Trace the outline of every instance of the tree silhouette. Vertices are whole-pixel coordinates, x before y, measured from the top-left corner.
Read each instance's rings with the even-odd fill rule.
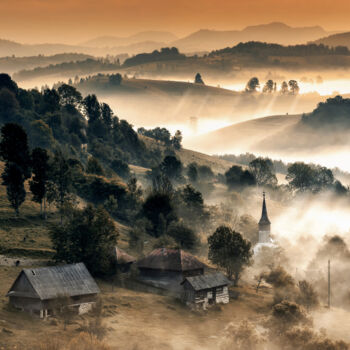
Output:
[[[249,265],[253,254],[251,250],[251,243],[243,238],[241,234],[232,230],[230,227],[224,226],[219,226],[216,230],[208,239],[209,249],[208,257],[211,262],[225,269],[228,277],[231,278],[233,277],[234,285],[237,286],[241,273],[245,266]]]
[[[5,168],[2,174],[3,185],[5,185],[7,189],[7,197],[18,216],[19,214],[19,207],[24,202],[26,194],[24,187],[25,180],[29,178],[31,174],[30,169],[30,157],[27,138],[27,135],[22,127],[16,124],[9,123],[2,126],[1,133],[2,138],[0,144],[0,156],[5,162]]]
[[[246,92],[256,92],[257,90],[260,86],[259,79],[256,77],[252,77],[248,82],[246,86]]]
[[[201,84],[204,85],[204,82],[202,78],[200,73],[197,73],[195,77],[195,81],[193,81],[197,84]]]
[[[41,214],[46,220],[46,198],[47,188],[49,177],[49,156],[46,150],[41,148],[35,148],[32,152],[32,165],[33,177],[30,183],[30,189],[33,195],[33,201],[40,203]]]

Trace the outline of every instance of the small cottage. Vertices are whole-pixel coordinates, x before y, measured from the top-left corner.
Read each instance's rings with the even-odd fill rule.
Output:
[[[111,255],[116,265],[116,267],[119,271],[124,272],[128,272],[130,269],[131,265],[135,262],[136,262],[136,258],[128,254],[123,250],[116,246],[112,250]]]
[[[30,313],[39,315],[41,318],[46,317],[62,307],[68,307],[76,309],[77,313],[82,314],[90,310],[95,303],[97,296],[100,292],[96,283],[83,263],[69,265],[44,267],[33,269],[26,269],[22,270],[7,294],[10,304],[16,308]]]
[[[221,303],[225,304],[229,302],[229,295],[228,286],[230,283],[228,279],[220,272],[211,273],[203,275],[188,277],[182,282],[183,288],[183,293],[182,298],[185,303],[190,306],[197,307],[195,308],[201,307],[205,309],[208,305],[218,304]]]

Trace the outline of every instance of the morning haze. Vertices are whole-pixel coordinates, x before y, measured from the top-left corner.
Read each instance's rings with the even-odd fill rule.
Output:
[[[102,0],[97,1],[1,0],[0,11],[0,350],[350,350],[350,189],[350,36],[348,20],[349,1],[250,0],[240,1],[207,0],[179,1]]]

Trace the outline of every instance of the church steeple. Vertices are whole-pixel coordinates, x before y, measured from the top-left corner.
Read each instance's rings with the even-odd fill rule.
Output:
[[[270,226],[271,222],[269,220],[267,212],[265,197],[265,192],[263,192],[263,199],[262,210],[262,214],[260,219],[259,224],[265,225],[269,224]]]
[[[268,243],[272,240],[270,240],[270,235],[271,223],[268,217],[265,196],[265,192],[263,192],[263,193],[262,214],[259,223],[259,243]]]

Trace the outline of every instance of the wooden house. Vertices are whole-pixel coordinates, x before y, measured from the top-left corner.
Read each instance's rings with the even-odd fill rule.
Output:
[[[185,277],[201,275],[205,272],[207,266],[192,255],[182,250],[178,249],[159,248],[154,250],[146,257],[138,261],[137,265],[139,270],[138,281],[169,292],[173,295],[180,296],[182,291],[181,283]]]
[[[92,308],[100,291],[96,283],[83,263],[69,265],[44,267],[33,269],[26,269],[22,270],[7,294],[10,304],[16,308],[38,315],[42,318],[54,313],[56,311],[66,307],[74,308],[80,314],[87,312]]]
[[[228,279],[220,272],[211,273],[203,275],[188,277],[182,282],[183,287],[183,291],[182,298],[185,303],[190,306],[196,307],[196,308],[200,307],[205,309],[208,305],[218,304],[222,303],[225,304],[229,302],[229,295],[228,286],[230,283]]]
[[[181,277],[182,281],[186,276],[193,276],[202,275],[207,266],[201,262],[194,256],[180,249],[159,248],[154,250],[146,257],[138,261],[137,265],[141,275],[149,277]]]

